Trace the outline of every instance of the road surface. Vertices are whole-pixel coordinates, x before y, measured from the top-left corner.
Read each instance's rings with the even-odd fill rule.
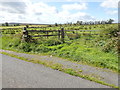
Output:
[[[30,62],[26,62],[19,59],[14,58],[9,56],[3,55],[2,56],[2,88],[110,88],[107,86],[103,85],[87,80],[83,79],[79,77],[72,76],[68,74],[55,70],[52,69],[39,64],[35,64]]]

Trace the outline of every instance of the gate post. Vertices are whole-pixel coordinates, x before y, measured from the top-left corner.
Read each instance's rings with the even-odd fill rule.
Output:
[[[61,28],[61,40],[64,44],[65,41],[64,40],[64,28]]]
[[[23,28],[23,32],[22,35],[23,33],[22,40],[23,41],[28,42],[29,38],[28,36],[28,32],[26,27]]]
[[[49,31],[46,32],[47,36],[47,40],[48,38],[48,33]]]
[[[118,36],[118,55],[120,59],[120,32],[117,32]]]
[[[60,39],[60,30],[58,30],[58,39]]]

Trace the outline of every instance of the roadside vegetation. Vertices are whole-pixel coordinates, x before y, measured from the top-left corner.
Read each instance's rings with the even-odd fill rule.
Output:
[[[117,24],[103,24],[99,25],[70,25],[63,26],[61,27],[65,27],[65,30],[74,30],[72,29],[81,30],[88,30],[88,31],[88,32],[84,32],[84,35],[83,32],[78,33],[78,35],[75,35],[74,32],[68,34],[65,38],[65,43],[62,43],[61,40],[58,40],[57,37],[43,38],[42,37],[38,39],[39,38],[35,38],[30,42],[21,42],[22,34],[21,32],[14,34],[5,34],[7,33],[2,34],[2,49],[14,50],[22,52],[39,53],[43,53],[61,57],[66,58],[69,60],[76,62],[84,63],[85,64],[89,64],[98,67],[110,69],[117,72],[119,70],[120,72],[120,70],[118,67],[118,50],[117,52],[118,46],[118,36],[117,31],[118,33],[118,28]],[[52,24],[49,28],[46,24],[46,29],[44,30],[50,30],[59,29],[61,26],[55,24],[55,26],[52,26]],[[99,32],[93,32],[95,33],[99,33],[99,35],[90,35],[91,31],[89,31],[89,30],[99,30]],[[108,35],[103,35],[106,34]]]

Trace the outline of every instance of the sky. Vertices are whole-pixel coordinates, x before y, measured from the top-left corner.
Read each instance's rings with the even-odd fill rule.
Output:
[[[74,23],[78,21],[96,21],[101,20],[99,21],[106,20],[110,19],[110,18],[115,20],[115,22],[118,22],[118,2],[119,0],[82,0],[0,0],[0,23],[8,22],[27,23],[45,24],[52,24],[57,23],[61,24],[69,22],[73,22]]]

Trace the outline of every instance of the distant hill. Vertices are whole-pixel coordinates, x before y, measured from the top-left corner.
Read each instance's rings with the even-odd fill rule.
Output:
[[[48,24],[40,24],[28,23],[8,23],[11,24],[16,24],[25,25],[29,24],[30,25],[50,25]]]
[[[49,24],[41,24],[29,23],[21,23],[11,22],[7,24],[12,25],[17,24],[22,25],[51,25]],[[0,23],[0,25],[4,24],[6,23]]]

